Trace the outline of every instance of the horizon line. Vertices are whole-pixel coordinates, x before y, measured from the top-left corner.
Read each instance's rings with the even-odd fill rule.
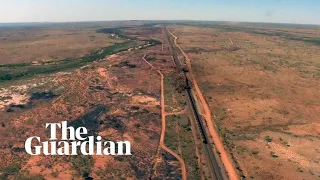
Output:
[[[46,24],[53,23],[51,24],[58,23],[81,23],[100,22],[117,22],[136,21],[184,21],[203,22],[218,22],[237,23],[253,23],[272,24],[278,24],[297,25],[305,25],[320,26],[320,24],[301,23],[280,22],[272,22],[254,21],[238,21],[220,20],[182,20],[184,19],[178,20],[164,20],[166,19],[160,20],[133,20],[135,19],[129,20],[130,19],[126,20],[92,20],[74,21],[34,21],[16,22],[0,22],[0,24],[24,24],[22,23],[29,24],[35,23],[42,24]]]

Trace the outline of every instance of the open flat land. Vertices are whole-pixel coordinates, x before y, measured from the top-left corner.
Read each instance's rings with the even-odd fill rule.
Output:
[[[316,179],[320,177],[320,125],[319,121],[320,113],[320,43],[320,27],[309,27],[284,25],[258,24],[196,24],[188,25],[181,25],[169,26],[170,30],[178,37],[178,43],[191,59],[192,68],[211,109],[214,122],[241,176],[248,179]]]
[[[55,26],[48,26],[14,27],[0,27],[0,64],[15,63],[24,63],[34,61],[44,61],[61,60],[67,58],[75,58],[80,57],[91,52],[110,45],[121,42],[121,40],[115,39],[100,33],[96,33],[97,27],[77,27],[59,25]]]
[[[181,149],[177,157],[169,151],[158,147],[161,133],[161,109],[166,109],[171,116],[182,111],[187,107],[182,93],[176,89],[177,77],[180,72],[176,70],[167,42],[164,46],[157,39],[165,41],[166,37],[162,26],[135,27],[118,28],[96,28],[92,33],[102,41],[107,40],[109,44],[94,44],[98,48],[88,53],[75,57],[61,53],[59,48],[52,46],[58,54],[63,56],[67,60],[60,60],[40,61],[36,64],[32,63],[5,64],[0,67],[1,75],[0,102],[1,128],[0,135],[3,139],[0,144],[0,155],[4,162],[0,166],[0,179],[84,179],[88,178],[105,179],[182,179],[182,173],[181,161],[176,158],[186,159],[187,175],[199,180],[198,156],[194,153],[196,147],[192,138],[197,138],[192,133],[187,117],[183,118],[184,123],[180,124],[180,119],[174,119],[168,118],[168,123],[175,123],[176,127],[180,129],[178,133],[169,131],[165,138],[165,142],[169,141],[170,135],[183,138],[175,148]],[[31,156],[24,151],[24,142],[30,136],[40,136],[43,142],[48,139],[45,123],[67,121],[72,127],[86,127],[90,134],[100,135],[103,140],[120,141],[130,141],[132,145],[132,156]],[[161,97],[161,78],[154,68],[161,70],[165,77],[164,88],[166,100],[165,107],[160,107]],[[77,35],[71,35],[75,40]],[[85,37],[91,33],[84,33]],[[57,30],[52,30],[54,35]],[[143,57],[147,58],[144,62]]]
[[[92,33],[97,37],[97,41],[106,42],[101,44],[91,42],[99,51],[91,50],[89,55],[76,58],[59,52],[62,50],[50,45],[57,53],[69,59],[68,61],[55,61],[36,64],[13,64],[2,66],[4,76],[9,73],[11,77],[22,73],[26,75],[16,79],[3,79],[1,83],[1,134],[1,144],[0,153],[4,163],[1,164],[1,179],[83,179],[90,176],[96,179],[119,179],[123,178],[146,179],[150,176],[154,156],[158,146],[160,126],[159,92],[160,88],[159,79],[141,59],[143,55],[138,49],[144,46],[143,42],[138,40],[129,40],[119,37],[111,39],[109,34],[97,33],[95,28]],[[29,136],[38,135],[44,140],[48,138],[45,126],[45,122],[60,122],[65,120],[69,122],[72,127],[85,126],[91,134],[100,135],[104,140],[121,141],[126,140],[131,142],[134,155],[130,157],[92,156],[72,156],[66,157],[50,156],[29,156],[24,149],[24,142]],[[70,35],[72,45],[76,44],[77,35]],[[51,30],[50,36],[54,36],[57,30]],[[44,68],[50,72],[38,71]],[[87,31],[84,36],[91,35]],[[88,38],[84,43],[90,43]],[[57,69],[51,73],[50,69]],[[35,33],[39,33],[38,29]]]
[[[0,166],[0,179],[184,179],[201,180],[212,179],[215,175],[212,165],[217,165],[221,170],[222,177],[230,177],[230,168],[234,169],[239,179],[319,179],[320,173],[320,27],[314,26],[216,22],[157,22],[129,21],[127,22],[107,22],[46,24],[0,27],[0,124],[0,156],[3,162]],[[132,156],[31,156],[26,153],[24,147],[25,140],[31,136],[40,136],[43,142],[48,139],[45,123],[67,121],[69,126],[77,127],[87,127],[89,134],[100,135],[103,140],[120,141],[130,141],[132,145]],[[213,123],[227,152],[220,152],[208,125],[204,104],[195,87],[195,82],[199,85],[205,101],[209,104]],[[228,169],[224,163],[226,159],[220,154],[226,154],[231,163]],[[208,133],[204,136],[199,121],[203,123],[203,129]],[[190,58],[191,70],[187,65]],[[175,45],[174,36],[178,38]],[[194,107],[191,101],[194,97]],[[191,80],[194,75],[196,81]]]

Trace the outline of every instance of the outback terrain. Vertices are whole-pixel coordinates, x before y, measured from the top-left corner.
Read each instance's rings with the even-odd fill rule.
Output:
[[[153,26],[142,27],[130,26],[123,28],[98,28],[94,31],[94,35],[103,37],[108,44],[95,44],[98,48],[83,56],[75,57],[66,55],[61,59],[46,61],[15,63],[5,64],[0,67],[1,75],[1,126],[0,136],[2,137],[0,153],[4,163],[0,164],[1,179],[145,179],[186,179],[187,174],[190,179],[200,179],[199,161],[195,149],[195,138],[199,138],[196,134],[192,134],[190,121],[187,116],[181,116],[186,110],[186,102],[182,91],[184,87],[180,82],[179,73],[175,66],[164,31],[164,26]],[[28,137],[35,135],[40,136],[43,140],[47,138],[47,133],[45,127],[45,122],[59,122],[67,120],[72,127],[86,127],[90,134],[100,135],[105,140],[119,141],[127,140],[132,143],[133,156],[31,156],[25,153],[24,142]],[[34,27],[35,32],[42,31],[43,27]],[[168,132],[160,125],[168,126]],[[166,124],[165,120],[166,114],[169,118]],[[63,49],[54,49],[59,53]],[[207,171],[203,176],[210,176]],[[161,72],[163,79],[157,71]],[[176,138],[180,140],[173,142]]]
[[[80,57],[102,47],[109,46],[116,42],[121,42],[120,40],[114,39],[103,34],[96,33],[94,28],[88,28],[84,29],[76,28],[68,28],[58,27],[52,28],[48,27],[44,28],[34,28],[30,27],[28,28],[0,28],[0,51],[1,55],[0,62],[2,64],[35,61],[33,62],[42,61],[59,60],[67,58],[71,58]]]
[[[184,179],[197,180],[216,179],[318,179],[320,175],[320,120],[320,28],[316,26],[261,24],[242,23],[238,24],[207,22],[155,22],[129,21],[127,22],[106,22],[50,24],[6,27],[0,27],[0,132],[0,156],[3,163],[0,164],[0,179]],[[74,127],[86,127],[90,134],[102,136],[103,140],[122,141],[131,141],[133,156],[31,156],[26,153],[24,147],[25,140],[31,136],[40,136],[43,142],[49,133],[45,128],[45,123],[66,121]]]
[[[320,177],[320,128],[319,119],[320,111],[319,107],[320,75],[320,31],[319,27],[307,27],[299,26],[246,24],[232,25],[200,24],[168,26],[170,30],[178,37],[178,43],[186,53],[191,60],[192,68],[210,106],[214,122],[237,167],[240,177],[250,179],[316,179]]]

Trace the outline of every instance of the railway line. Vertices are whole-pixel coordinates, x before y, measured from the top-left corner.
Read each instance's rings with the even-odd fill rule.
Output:
[[[228,179],[223,169],[221,169],[222,164],[218,162],[217,157],[218,159],[217,153],[213,152],[213,150],[207,134],[206,127],[201,116],[197,107],[195,99],[192,90],[192,84],[190,80],[189,82],[188,76],[186,71],[183,71],[184,75],[186,79],[186,93],[188,97],[188,100],[190,104],[194,118],[195,119],[199,129],[199,132],[203,141],[204,153],[205,156],[207,160],[207,163],[209,167],[210,173],[213,179],[218,180],[223,180]],[[174,47],[173,43],[170,37],[171,36],[166,27],[165,29],[166,35],[169,43],[169,47],[171,52],[172,52],[173,58],[177,68],[182,69],[183,66],[182,66]]]
[[[214,153],[212,150],[212,148],[206,131],[205,126],[201,117],[199,113],[195,103],[196,103],[192,93],[191,88],[190,89],[187,85],[186,91],[188,98],[189,101],[192,108],[192,110],[194,117],[197,122],[201,136],[203,139],[204,152],[208,162],[207,162],[210,168],[212,177],[217,180],[224,180],[225,178],[222,174],[221,169]],[[189,84],[189,81],[187,81],[187,84]]]

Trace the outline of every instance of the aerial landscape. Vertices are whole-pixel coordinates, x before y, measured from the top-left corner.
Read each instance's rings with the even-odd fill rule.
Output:
[[[252,179],[265,180],[300,179],[311,180],[320,179],[320,25],[292,23],[251,22],[188,20],[134,20],[63,22],[48,22],[49,20],[36,23],[0,23],[0,155],[2,162],[0,166],[0,179],[34,180],[85,179],[108,179],[125,180],[142,179],[223,180]],[[51,140],[45,123],[59,123],[65,121],[75,129],[85,126],[88,135],[96,136],[105,141],[126,141],[131,143],[131,155],[88,155],[84,154],[72,155],[33,155],[26,152],[25,143],[29,137],[38,136],[43,141]],[[90,142],[88,147],[75,150],[81,152],[90,149]],[[32,147],[38,147],[40,142],[32,141]],[[58,139],[64,136],[57,130]],[[52,152],[54,148],[52,143],[48,151]]]

